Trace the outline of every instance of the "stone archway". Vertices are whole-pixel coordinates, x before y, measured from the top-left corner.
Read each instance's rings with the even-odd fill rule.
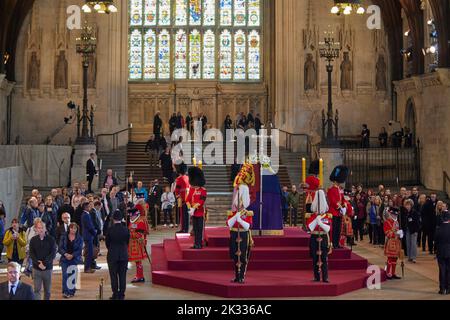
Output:
[[[409,98],[406,105],[405,114],[405,127],[409,128],[410,129],[412,134],[413,134],[413,141],[416,141],[417,134],[416,129],[417,119],[416,112],[415,103],[413,98]]]

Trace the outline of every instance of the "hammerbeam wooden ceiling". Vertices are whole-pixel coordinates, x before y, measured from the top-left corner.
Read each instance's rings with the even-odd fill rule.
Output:
[[[424,24],[422,11],[420,8],[420,0],[372,0],[374,4],[379,5],[382,12],[382,17],[388,33],[389,41],[390,53],[393,64],[392,74],[394,81],[402,78],[402,57],[400,53],[403,41],[401,9],[403,9],[409,24],[413,46],[413,74],[420,74],[425,71],[424,58],[421,52],[424,45]],[[0,72],[6,72],[8,80],[14,81],[15,77],[14,70],[17,41],[21,27],[35,0],[0,0]],[[450,67],[450,49],[449,45],[450,35],[450,0],[428,0],[433,11],[434,16],[439,39],[439,61],[440,67]],[[9,59],[6,65],[3,64],[5,53],[9,54]]]

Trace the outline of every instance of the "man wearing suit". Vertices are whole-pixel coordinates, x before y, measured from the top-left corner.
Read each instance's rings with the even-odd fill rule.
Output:
[[[90,158],[87,162],[86,167],[86,172],[88,184],[88,193],[93,193],[92,188],[92,183],[94,179],[94,175],[95,177],[98,173],[97,172],[95,158],[95,154],[93,153],[91,153]]]
[[[107,249],[108,249],[107,260],[111,282],[111,286],[113,294],[110,300],[124,300],[126,287],[126,277],[128,262],[128,247],[130,239],[130,233],[126,225],[122,224],[123,219],[123,215],[120,210],[116,210],[113,214],[113,221],[114,225],[107,231],[105,240]]]
[[[20,265],[15,262],[9,262],[7,268],[8,282],[0,283],[0,300],[23,300],[21,301],[30,300],[35,300],[33,290],[31,286],[20,281]]]
[[[56,242],[58,246],[60,245],[60,241],[63,235],[65,235],[69,230],[69,226],[71,222],[71,218],[69,213],[66,212],[62,214],[62,219],[63,223],[59,225],[56,229]]]
[[[437,230],[435,238],[435,243],[437,251],[437,257],[439,268],[439,275],[440,289],[439,294],[444,295],[450,294],[450,213],[447,211],[442,214],[443,224]]]
[[[94,273],[96,270],[92,269],[94,244],[94,239],[97,235],[97,231],[94,226],[90,213],[90,206],[89,202],[82,203],[82,208],[83,212],[81,221],[82,223],[82,236],[84,241],[86,253],[85,257],[84,266],[84,273]]]

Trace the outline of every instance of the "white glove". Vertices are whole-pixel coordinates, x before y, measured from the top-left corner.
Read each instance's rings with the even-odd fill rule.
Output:
[[[358,218],[355,214],[354,219],[355,220],[359,219]]]
[[[345,208],[341,208],[340,211],[343,216],[345,216],[347,211],[347,209]]]
[[[191,208],[189,211],[189,214],[191,217],[194,216],[195,211],[196,209],[195,208]]]
[[[401,238],[399,239],[403,239],[404,235],[403,230],[399,230],[399,232],[398,230],[396,234]]]

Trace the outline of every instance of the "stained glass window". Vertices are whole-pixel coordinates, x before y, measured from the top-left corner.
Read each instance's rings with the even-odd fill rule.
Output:
[[[129,22],[130,26],[129,41],[129,80],[134,81],[163,81],[191,79],[195,80],[244,81],[262,81],[262,16],[263,0],[129,0]]]
[[[201,77],[200,66],[201,68],[201,36],[198,30],[193,30],[190,35],[189,37],[190,47],[190,57],[189,62],[190,70],[189,75],[190,73],[190,79],[200,79]]]
[[[164,29],[163,29],[159,35],[159,52],[158,56],[159,60],[158,71],[158,78],[161,79],[170,79],[170,35],[168,31]]]
[[[211,30],[207,30],[204,35],[203,42],[203,79],[215,79],[215,33]]]
[[[129,64],[129,70],[130,76],[129,74],[130,79],[142,79],[142,61],[141,57],[142,51],[142,35],[140,30],[136,29],[132,31],[130,38]]]
[[[246,26],[246,4],[247,0],[235,0],[234,5],[234,25],[237,26]]]
[[[220,24],[223,26],[231,26],[232,24],[232,0],[220,0]]]
[[[156,36],[154,31],[150,29],[146,33],[144,39],[144,80],[152,80],[156,79]]]
[[[248,59],[248,78],[251,80],[256,80],[260,79],[260,36],[258,32],[254,30],[250,34],[248,40],[248,46],[249,50]]]
[[[187,41],[186,43],[187,38],[185,30],[179,30],[175,36],[175,69],[174,71],[175,75],[175,79],[186,79],[187,73],[186,63],[187,53]]]
[[[224,30],[220,37],[220,80],[231,80],[232,78],[232,39],[231,34],[228,30]]]
[[[157,23],[161,26],[167,26],[171,24],[171,0],[159,0],[159,23]]]
[[[176,0],[176,19],[175,24],[178,26],[182,26],[187,25],[187,0]]]
[[[241,30],[237,30],[234,36],[234,79],[239,80],[244,80],[246,77],[246,34]]]
[[[145,0],[145,21],[144,25],[147,26],[155,26],[156,24],[157,0]]]

